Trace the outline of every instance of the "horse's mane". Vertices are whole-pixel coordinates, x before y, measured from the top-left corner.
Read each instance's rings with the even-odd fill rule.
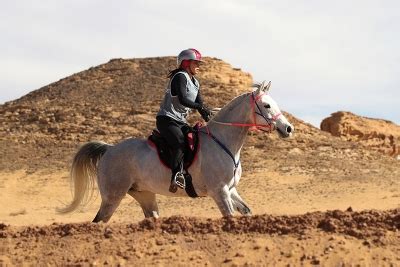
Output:
[[[244,100],[242,99],[246,97],[252,92],[248,92],[234,98],[234,99],[229,102],[223,107],[221,109],[214,117],[213,119],[218,119],[226,113],[231,111]],[[271,83],[270,81],[267,85],[264,80],[264,82],[260,83],[254,83],[252,86],[252,88],[258,89],[262,89],[267,88],[267,91]]]
[[[224,112],[229,112],[233,110],[236,106],[243,102],[243,98],[247,97],[250,93],[245,93],[236,97],[225,105],[225,106],[221,108],[221,110],[213,117],[216,119],[217,119],[224,114],[226,113]]]

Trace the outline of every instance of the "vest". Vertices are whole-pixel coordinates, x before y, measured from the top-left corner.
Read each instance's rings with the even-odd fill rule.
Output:
[[[182,71],[175,74],[170,80],[166,89],[164,98],[160,106],[160,109],[157,116],[167,116],[172,118],[177,121],[184,122],[182,123],[187,123],[186,118],[191,109],[182,105],[179,101],[178,96],[172,96],[171,91],[171,86],[172,80],[177,74],[181,73],[185,75],[187,83],[186,84],[186,90],[184,93],[184,97],[193,102],[196,100],[200,86],[198,81],[194,77],[194,84],[188,73]]]

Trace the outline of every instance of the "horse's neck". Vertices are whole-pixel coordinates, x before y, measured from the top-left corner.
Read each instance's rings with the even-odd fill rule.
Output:
[[[229,104],[225,107],[216,115],[214,119],[207,124],[211,133],[215,136],[235,155],[240,152],[248,132],[249,127],[243,127],[224,125],[218,123],[218,122],[229,123],[250,123],[250,115],[251,111],[250,104],[249,95],[243,95],[240,99],[236,99]],[[239,103],[234,103],[234,101],[239,101]]]

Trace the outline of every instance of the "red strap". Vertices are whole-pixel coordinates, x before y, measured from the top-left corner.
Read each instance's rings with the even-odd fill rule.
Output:
[[[252,110],[254,123],[241,123],[223,122],[213,121],[216,123],[224,125],[240,127],[250,127],[249,129],[250,131],[254,131],[258,130],[271,132],[273,130],[273,126],[272,124],[266,125],[260,125],[256,123],[256,118],[255,105],[256,101],[257,101],[262,98],[262,96],[267,93],[263,92],[265,93],[261,94],[256,97],[252,94],[252,97],[250,99],[250,105]],[[271,118],[273,122],[277,120],[282,114],[283,113],[279,113],[275,115]],[[211,134],[207,125],[205,125],[206,130],[208,135],[210,136]],[[268,129],[266,130],[263,129]]]
[[[256,97],[253,96],[255,95],[252,95],[253,97],[250,98],[250,105],[252,110],[253,116],[253,122],[255,123],[226,123],[218,122],[218,123],[227,125],[231,126],[244,127],[250,127],[249,131],[262,130],[268,127],[268,131],[272,131],[272,125],[260,125],[256,123],[256,118],[255,105],[256,101],[257,101],[262,98],[263,95],[266,94],[265,91],[264,93],[259,95]],[[279,113],[275,115],[274,115],[271,120],[274,121],[276,121],[282,114],[283,113]],[[207,130],[209,132],[208,127]]]

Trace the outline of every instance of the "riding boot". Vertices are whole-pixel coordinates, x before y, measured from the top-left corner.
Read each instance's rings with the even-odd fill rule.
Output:
[[[170,185],[169,190],[171,193],[175,193],[177,191],[178,187],[176,183],[174,182],[175,180],[175,176],[178,174],[174,172],[172,172],[171,181]]]
[[[178,187],[179,187],[183,189],[185,188],[185,181],[183,173],[183,164],[184,156],[183,149],[184,149],[183,145],[177,147],[172,151],[171,164],[172,174],[171,178],[171,182],[169,190],[170,192],[174,193],[176,192]]]

